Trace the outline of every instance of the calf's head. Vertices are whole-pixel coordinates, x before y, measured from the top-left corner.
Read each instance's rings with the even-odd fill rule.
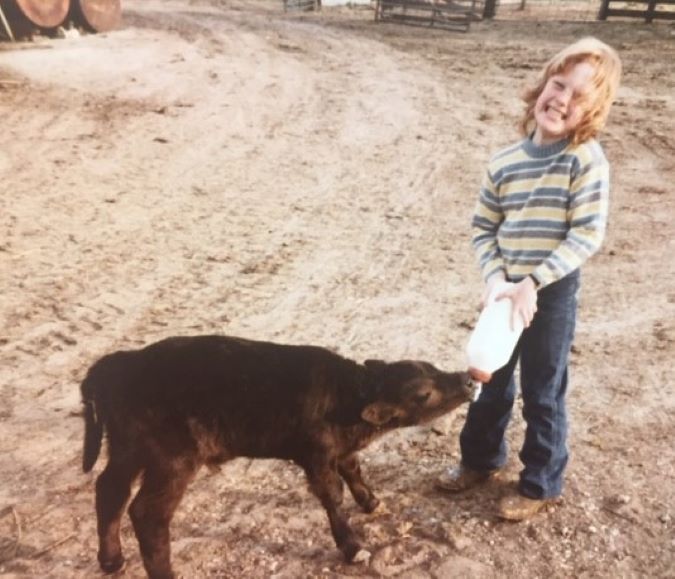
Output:
[[[447,373],[439,370],[429,363],[418,361],[403,361],[391,363],[368,359],[365,363],[368,374],[368,382],[373,400],[363,408],[361,416],[364,420],[378,427],[386,427],[411,426],[425,423],[453,410],[465,402],[476,399],[480,386],[466,372]]]

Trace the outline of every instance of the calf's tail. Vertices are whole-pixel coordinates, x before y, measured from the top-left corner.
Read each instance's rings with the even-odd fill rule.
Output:
[[[99,455],[102,444],[103,430],[103,426],[97,417],[95,406],[93,401],[84,401],[84,408],[85,430],[83,456],[83,471],[88,473],[92,469]]]
[[[98,390],[101,385],[101,361],[92,367],[86,377],[81,386],[82,400],[84,407],[84,415],[85,427],[83,453],[83,471],[88,472],[92,469],[100,453],[104,429],[102,420],[96,406]]]

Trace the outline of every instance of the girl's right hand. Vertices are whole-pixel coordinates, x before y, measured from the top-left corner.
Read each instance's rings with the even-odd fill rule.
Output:
[[[481,299],[480,305],[482,310],[490,303],[495,300],[497,295],[505,289],[504,284],[509,284],[506,280],[503,272],[499,271],[490,276],[487,281]]]

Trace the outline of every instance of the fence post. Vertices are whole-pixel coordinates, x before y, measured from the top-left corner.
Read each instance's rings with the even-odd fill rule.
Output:
[[[487,19],[494,18],[496,12],[496,8],[497,0],[486,0],[483,15],[483,17]]]
[[[610,0],[603,0],[601,6],[598,16],[599,21],[600,20],[606,20],[608,15],[609,4]]]
[[[650,0],[648,4],[648,6],[646,16],[646,22],[650,24],[653,20],[657,2],[655,1],[657,0]]]

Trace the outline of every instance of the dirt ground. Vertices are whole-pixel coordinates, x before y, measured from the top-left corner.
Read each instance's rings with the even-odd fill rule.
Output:
[[[420,358],[449,370],[464,368],[463,349],[475,319],[481,283],[469,242],[469,219],[488,154],[518,138],[514,126],[520,112],[519,91],[553,52],[580,36],[593,34],[617,47],[626,66],[623,84],[602,141],[613,168],[611,223],[604,249],[585,268],[569,398],[571,458],[564,497],[528,523],[501,523],[494,514],[496,503],[518,476],[523,423],[518,410],[509,431],[512,453],[505,477],[481,489],[451,498],[434,491],[434,476],[458,459],[458,435],[466,407],[430,426],[396,432],[363,451],[364,473],[386,506],[371,516],[359,512],[350,496],[345,498],[353,523],[373,555],[368,564],[345,565],[334,546],[323,509],[307,489],[298,467],[278,461],[233,460],[217,474],[199,473],[172,523],[174,568],[181,577],[675,577],[673,367],[675,328],[674,196],[675,166],[675,38],[673,24],[546,19],[532,11],[473,25],[468,34],[376,23],[370,8],[336,8],[308,14],[284,13],[279,0],[124,0],[124,26],[112,33],[0,45],[0,322],[0,577],[97,577],[94,481],[105,461],[87,476],[81,473],[82,424],[78,386],[88,366],[105,353],[178,334],[226,333],[256,339],[323,345],[355,360]],[[137,546],[127,518],[122,529],[129,577],[144,576]]]

